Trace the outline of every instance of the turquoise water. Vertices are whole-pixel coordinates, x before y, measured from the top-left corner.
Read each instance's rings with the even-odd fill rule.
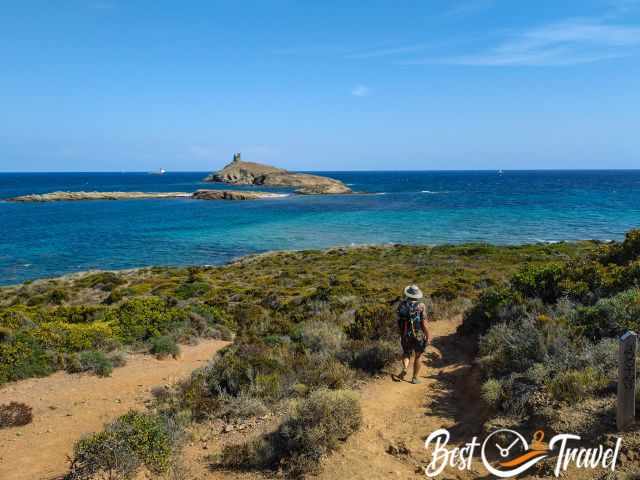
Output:
[[[187,199],[67,202],[28,204],[0,202],[0,285],[96,268],[114,269],[159,265],[218,264],[246,254],[278,249],[320,248],[337,245],[388,243],[436,244],[478,241],[505,244],[585,239],[621,239],[627,230],[640,226],[640,170],[628,171],[507,171],[500,175],[493,172],[323,172],[351,185],[353,190],[370,194],[346,196],[290,196],[282,199],[238,202],[200,201]],[[0,173],[0,199],[23,194],[67,190],[133,191],[192,191],[199,188],[229,188],[200,182],[206,172],[182,172],[156,176],[143,173],[70,173],[42,174]]]

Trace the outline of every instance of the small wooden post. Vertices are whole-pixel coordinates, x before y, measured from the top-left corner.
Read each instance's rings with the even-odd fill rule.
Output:
[[[623,430],[633,423],[635,419],[635,402],[636,380],[636,363],[637,335],[635,332],[629,331],[620,337],[619,350],[619,373],[617,395],[617,427],[619,431]]]

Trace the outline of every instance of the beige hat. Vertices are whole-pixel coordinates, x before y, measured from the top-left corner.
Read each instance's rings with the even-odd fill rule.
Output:
[[[423,298],[423,294],[419,287],[418,286],[414,284],[415,285],[410,285],[405,288],[404,290],[404,294],[407,298],[414,299],[419,299]]]

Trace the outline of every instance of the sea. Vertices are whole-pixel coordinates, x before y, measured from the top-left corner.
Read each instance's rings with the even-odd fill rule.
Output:
[[[569,241],[587,239],[620,240],[628,230],[640,227],[640,170],[574,171],[369,171],[312,172],[340,179],[361,195],[307,196],[292,194],[282,198],[251,201],[207,201],[184,198],[135,200],[34,203],[12,203],[3,200],[20,195],[58,191],[194,191],[201,188],[235,188],[201,181],[208,172],[169,172],[163,175],[135,173],[0,173],[0,285],[94,269],[122,269],[149,266],[217,265],[248,254],[270,251],[375,244],[457,244],[467,242],[510,244]],[[287,189],[260,188],[255,190],[291,193]]]

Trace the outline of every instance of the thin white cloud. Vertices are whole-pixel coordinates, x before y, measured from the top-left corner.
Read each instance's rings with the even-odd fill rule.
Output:
[[[635,26],[607,24],[595,21],[576,19],[532,28],[512,37],[500,44],[481,52],[439,59],[417,59],[400,63],[409,64],[442,63],[475,66],[562,66],[589,63],[632,55],[638,51],[640,46],[640,27]]]
[[[372,91],[369,87],[359,84],[361,85],[356,85],[351,91],[352,96],[363,97],[369,96],[372,92]]]

